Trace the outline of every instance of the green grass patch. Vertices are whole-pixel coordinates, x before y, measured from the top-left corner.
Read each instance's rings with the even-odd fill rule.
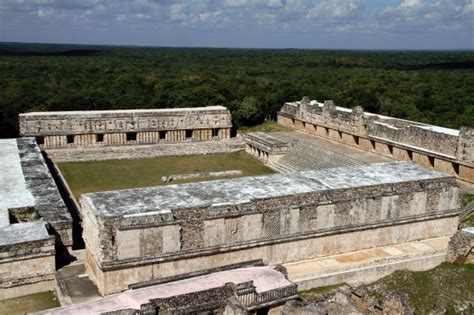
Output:
[[[58,165],[75,197],[79,198],[82,193],[154,186],[202,181],[225,178],[202,178],[191,180],[177,180],[167,183],[163,182],[161,178],[164,176],[233,170],[242,170],[242,176],[251,176],[275,173],[260,162],[243,151],[233,153],[185,156],[175,157],[163,157],[151,159],[129,160],[117,160],[86,162],[60,163]]]
[[[461,204],[461,209],[462,209],[472,202],[474,201],[474,194],[465,193],[462,195]],[[460,226],[461,228],[470,227],[474,226],[474,213],[473,213],[468,216],[464,218],[461,222]]]
[[[462,195],[461,202],[461,208],[463,208],[467,206],[470,203],[474,201],[474,194],[465,193]]]
[[[333,290],[343,286],[347,284],[343,283],[339,283],[341,284],[337,284],[328,286],[314,288],[307,290],[299,292],[298,294],[301,299],[306,301],[311,300],[318,296],[319,295],[327,293]]]
[[[431,270],[419,272],[403,271],[397,271],[390,275],[372,284],[363,286],[359,288],[379,303],[382,303],[384,297],[389,292],[395,292],[405,294],[409,299],[410,303],[416,314],[441,313],[450,313],[454,312],[458,313],[461,308],[469,314],[474,311],[474,306],[472,302],[474,298],[474,265],[470,264],[461,265],[455,264],[443,263],[443,264]]]
[[[54,291],[47,291],[49,292],[44,292],[11,299],[0,301],[0,314],[7,314],[11,315],[31,313],[53,308],[61,306],[60,305]]]
[[[266,120],[266,121],[259,125],[250,127],[240,127],[239,130],[244,133],[255,132],[265,132],[286,131],[292,131],[292,129],[279,125],[276,121],[272,120]]]

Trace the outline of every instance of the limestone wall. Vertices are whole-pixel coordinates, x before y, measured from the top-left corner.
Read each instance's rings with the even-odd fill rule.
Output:
[[[282,125],[300,130],[326,138],[396,159],[413,161],[426,167],[433,168],[456,176],[470,182],[474,182],[474,131],[471,127],[458,130],[423,124],[365,112],[361,107],[350,109],[336,106],[332,101],[326,101],[322,103],[311,101],[306,97],[300,101],[285,103],[278,114],[278,123]]]
[[[163,142],[214,140],[225,139],[230,137],[231,120],[230,113],[224,106],[211,106],[210,107],[171,109],[141,110],[84,111],[58,112],[41,112],[20,114],[20,136],[35,136],[40,145],[44,148],[53,148],[87,146],[120,145],[125,144],[146,144]]]
[[[7,245],[0,246],[0,300],[39,292],[43,292],[54,287],[55,260],[54,237],[44,240],[38,240]]]
[[[111,217],[95,215],[88,207],[84,207],[84,235],[88,258],[88,269],[95,279],[102,293],[107,294],[124,290],[129,284],[215,267],[247,260],[260,259],[269,264],[283,263],[371,247],[392,244],[400,242],[452,234],[456,229],[459,204],[459,193],[453,177],[419,181],[332,190],[262,199],[235,205],[220,205],[184,209],[161,213]]]

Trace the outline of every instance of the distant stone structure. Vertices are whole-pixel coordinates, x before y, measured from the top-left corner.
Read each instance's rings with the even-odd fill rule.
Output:
[[[270,164],[277,161],[287,153],[289,148],[292,144],[286,141],[282,141],[267,133],[259,132],[255,132],[253,133],[248,133],[245,137],[245,151],[251,155],[264,162]]]
[[[278,123],[285,126],[310,133],[325,138],[399,160],[406,160],[456,176],[461,179],[473,183],[474,181],[474,128],[463,128],[456,130],[364,112],[361,107],[350,109],[336,106],[333,101],[327,101],[323,103],[304,97],[300,102],[286,102],[278,113]]]
[[[207,107],[166,109],[130,110],[76,111],[62,112],[36,112],[20,114],[20,136],[36,137],[37,142],[42,149],[88,147],[92,147],[112,145],[123,145],[150,144],[168,142],[217,140],[230,138],[231,118],[230,113],[224,106],[211,106]]]
[[[262,259],[265,264],[272,265],[398,243],[450,235],[457,230],[459,207],[459,194],[454,177],[421,167],[409,162],[396,162],[295,173],[280,174],[168,186],[83,194],[81,200],[88,275],[96,283],[100,293],[106,295],[126,290],[129,285],[257,259]]]
[[[56,250],[64,246],[70,249],[72,245],[72,219],[62,199],[39,149],[32,138],[22,139],[0,139],[0,288],[0,299],[44,291],[54,287],[55,258]]]

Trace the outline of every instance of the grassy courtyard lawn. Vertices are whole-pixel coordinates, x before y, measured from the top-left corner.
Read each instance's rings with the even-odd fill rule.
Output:
[[[242,170],[242,176],[261,175],[275,173],[255,159],[244,152],[240,151],[234,153],[184,156],[178,157],[163,157],[151,159],[129,160],[118,160],[87,162],[59,163],[58,165],[76,199],[83,193],[162,185],[225,178],[203,178],[191,180],[176,180],[166,184],[160,179],[164,176],[233,170]]]
[[[60,305],[56,296],[54,292],[49,291],[47,292],[39,293],[11,299],[0,301],[0,314],[7,314],[11,315],[18,314],[23,314],[35,312],[52,308],[59,307]]]

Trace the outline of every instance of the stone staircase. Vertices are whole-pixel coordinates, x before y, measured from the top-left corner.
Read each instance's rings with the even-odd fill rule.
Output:
[[[289,152],[278,161],[271,164],[269,166],[280,172],[284,173],[289,172],[311,170],[316,170],[339,167],[346,166],[353,166],[364,165],[365,163],[335,152],[329,151],[318,146],[312,145],[307,142],[300,142],[291,148]]]

